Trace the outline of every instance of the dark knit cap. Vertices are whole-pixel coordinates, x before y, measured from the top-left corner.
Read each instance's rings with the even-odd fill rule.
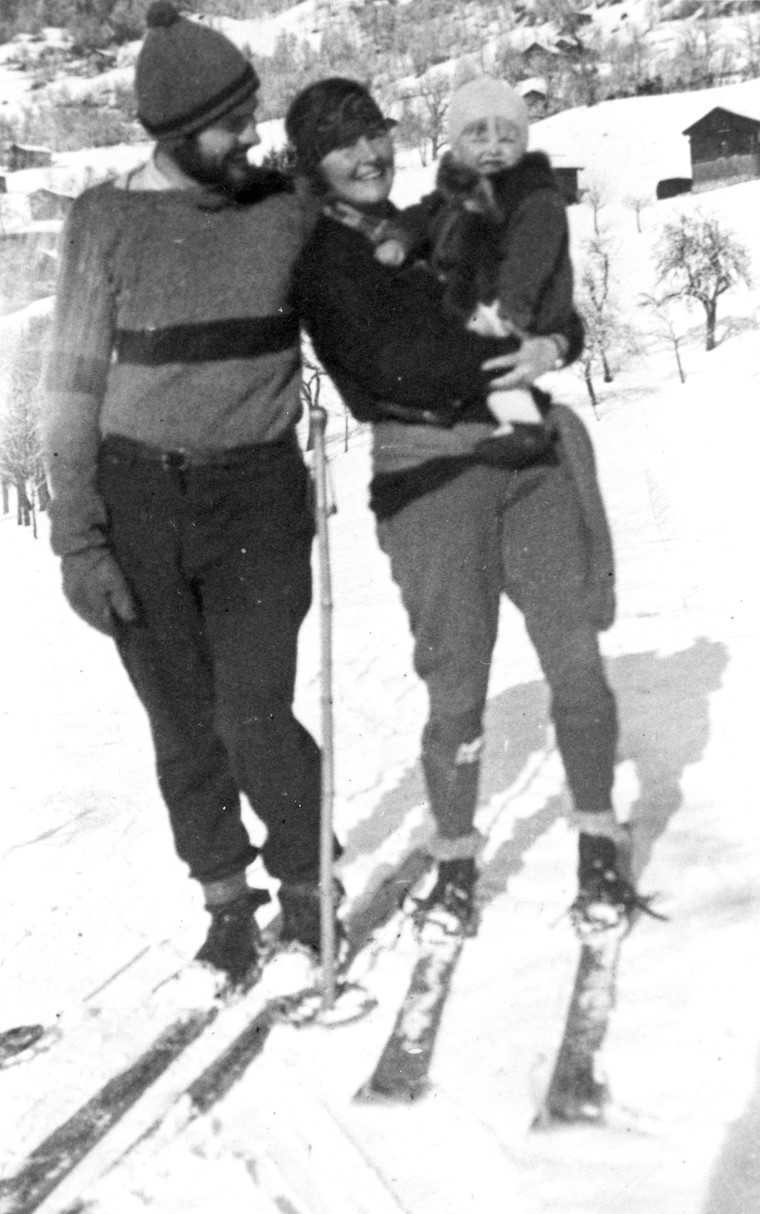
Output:
[[[191,134],[208,126],[251,97],[259,87],[259,79],[252,65],[232,42],[220,32],[180,15],[169,0],[155,0],[148,10],[146,18],[147,30],[136,63],[135,86],[139,118],[148,133],[159,139]]]
[[[285,127],[288,138],[296,153],[298,171],[312,177],[321,160],[330,152],[341,147],[348,147],[363,135],[372,135],[387,131],[397,123],[392,119],[385,117],[367,89],[361,83],[342,77],[329,77],[308,86],[295,97],[286,114]]]

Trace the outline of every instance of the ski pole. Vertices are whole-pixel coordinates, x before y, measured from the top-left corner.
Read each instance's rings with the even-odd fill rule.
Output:
[[[320,936],[324,1009],[332,1008],[335,997],[335,935],[334,912],[333,847],[334,760],[332,694],[332,601],[328,525],[329,506],[327,488],[327,465],[325,445],[327,414],[322,406],[314,404],[309,408],[314,454],[315,505],[318,546],[320,610],[320,682],[322,757],[321,768],[320,865]]]

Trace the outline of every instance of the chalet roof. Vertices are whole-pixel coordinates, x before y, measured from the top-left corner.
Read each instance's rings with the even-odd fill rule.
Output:
[[[53,189],[45,186],[41,186],[30,191],[27,197],[38,199],[58,200],[68,203],[73,201],[75,196],[74,192]]]
[[[522,51],[523,57],[528,57],[536,55],[552,56],[557,54],[556,49],[551,45],[543,43],[537,41],[533,41]]]
[[[519,81],[515,86],[515,90],[520,96],[525,97],[531,94],[538,94],[545,98],[547,91],[547,86],[545,77],[535,76]]]
[[[721,106],[713,107],[692,124],[683,130],[682,134],[687,136],[700,129],[713,115],[722,114],[739,121],[738,125],[754,127],[760,130],[760,106],[748,105],[745,109],[754,110],[754,113],[740,112]]]
[[[38,146],[26,144],[22,144],[17,142],[12,142],[8,144],[8,152],[19,152],[37,154],[48,156],[52,156],[52,152],[50,148],[43,146]]]

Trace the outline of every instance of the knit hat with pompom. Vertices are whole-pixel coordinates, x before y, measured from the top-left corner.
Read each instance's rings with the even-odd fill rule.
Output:
[[[169,0],[156,0],[148,9],[146,17],[147,30],[136,63],[135,86],[139,119],[149,134],[161,140],[194,133],[208,126],[251,97],[259,88],[259,79],[251,63],[227,37],[201,23],[181,16]]]

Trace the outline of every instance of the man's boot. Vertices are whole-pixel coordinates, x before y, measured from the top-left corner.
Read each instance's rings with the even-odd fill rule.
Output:
[[[259,961],[261,949],[261,937],[255,918],[256,909],[269,898],[263,891],[249,890],[233,900],[206,907],[211,919],[205,941],[196,955],[196,960],[203,962],[226,974],[233,983],[238,983],[254,971]]]

